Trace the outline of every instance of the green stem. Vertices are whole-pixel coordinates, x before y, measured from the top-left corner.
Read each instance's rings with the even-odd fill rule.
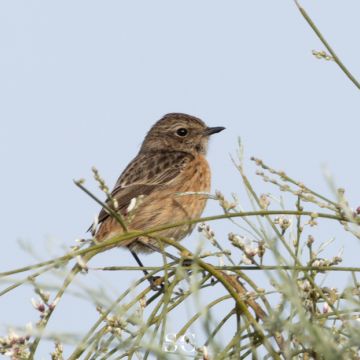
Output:
[[[204,315],[204,311],[208,311],[214,306],[222,302],[231,298],[231,296],[230,295],[226,295],[216,299],[210,303],[205,306],[202,310],[198,312],[188,321],[186,323],[177,333],[176,336],[178,338],[185,334],[192,324],[196,322],[201,316],[202,315]]]
[[[110,306],[106,311],[102,313],[100,317],[90,329],[73,352],[69,358],[69,360],[74,360],[78,358],[83,352],[91,341],[90,340],[91,335],[93,334],[98,327],[105,319],[127,295],[131,293],[133,289],[152,276],[156,274],[159,270],[154,270],[147,275],[135,282],[135,284],[129,288],[118,297]],[[143,290],[147,292],[141,292],[141,296],[144,296],[150,291],[149,287]],[[128,310],[129,308],[128,306],[124,309]]]
[[[360,84],[356,79],[350,72],[342,62],[330,45],[325,39],[315,24],[305,10],[300,4],[299,1],[295,0],[295,3],[299,10],[302,15],[307,22],[324,45],[327,49],[335,61],[341,69],[359,90],[360,88]]]
[[[75,185],[78,187],[88,195],[106,210],[112,217],[116,219],[118,223],[123,227],[124,233],[128,231],[126,224],[121,214],[117,211],[115,211],[105,203],[100,200],[93,194],[87,189],[82,185],[81,181],[76,181],[74,180]]]
[[[159,237],[160,240],[167,244],[175,247],[180,250],[184,257],[186,256],[192,258],[199,266],[201,268],[209,273],[219,281],[224,287],[232,297],[235,301],[242,314],[253,328],[254,328],[266,349],[270,352],[275,359],[280,359],[280,357],[274,349],[264,333],[263,330],[256,319],[252,315],[248,309],[247,305],[244,301],[240,295],[232,285],[227,280],[221,271],[216,270],[214,266],[205,262],[198,258],[193,258],[193,255],[184,247],[175,241],[167,238]]]
[[[25,267],[0,273],[0,277],[4,277],[10,275],[30,270],[52,264],[60,265],[61,264],[66,263],[76,256],[81,256],[93,251],[104,251],[115,246],[119,246],[121,242],[127,240],[141,236],[148,235],[184,225],[190,225],[202,222],[241,217],[239,218],[254,216],[288,215],[297,215],[314,217],[349,222],[353,222],[360,225],[360,219],[348,219],[342,216],[325,213],[316,213],[308,211],[288,210],[260,210],[258,211],[240,212],[211,216],[169,224],[167,224],[143,231],[129,231],[128,233],[115,236],[101,243],[92,246],[88,248],[75,251],[54,259]]]
[[[308,271],[314,271],[323,272],[327,271],[354,272],[360,272],[360,267],[326,266],[302,266],[280,265],[261,265],[257,266],[251,265],[239,265],[231,266],[225,265],[227,266],[213,266],[218,270],[225,270],[230,271],[245,270],[249,271],[258,270],[285,270]],[[163,267],[149,266],[145,267],[127,266],[113,266],[101,268],[101,270],[108,271],[122,271],[126,270],[129,271],[150,270],[155,270],[160,271],[164,269]],[[173,270],[176,268],[174,267],[168,267],[169,270]]]

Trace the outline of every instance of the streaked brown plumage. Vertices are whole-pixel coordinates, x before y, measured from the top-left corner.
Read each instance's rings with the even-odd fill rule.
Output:
[[[117,211],[125,216],[131,199],[144,195],[132,214],[131,221],[128,225],[129,230],[146,230],[157,226],[200,217],[206,204],[206,197],[199,195],[188,195],[182,196],[178,193],[191,192],[209,192],[211,177],[209,166],[205,156],[207,151],[208,139],[210,135],[223,130],[223,127],[208,128],[202,120],[189,115],[178,113],[174,113],[166,115],[152,126],[145,138],[138,154],[120,176],[112,192],[112,196],[118,203]],[[95,234],[97,240],[102,241],[119,234],[123,232],[122,226],[103,209],[99,215],[99,226]],[[121,246],[127,246],[134,252],[148,252],[154,250],[145,245],[150,243],[158,248],[157,240],[144,236],[121,244]],[[187,225],[166,230],[158,234],[159,236],[170,237],[181,241],[194,227]]]

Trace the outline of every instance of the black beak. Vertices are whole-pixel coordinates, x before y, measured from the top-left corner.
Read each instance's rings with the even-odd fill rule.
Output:
[[[204,134],[205,136],[209,136],[213,134],[218,133],[224,130],[226,128],[224,127],[207,127],[209,128],[205,129]]]

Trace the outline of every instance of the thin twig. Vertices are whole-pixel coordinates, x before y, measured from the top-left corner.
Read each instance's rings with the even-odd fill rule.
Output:
[[[300,4],[298,0],[294,0],[295,3],[300,12],[304,18],[327,49],[335,61],[341,69],[359,90],[360,88],[360,84],[357,80],[346,67],[342,62],[330,45],[325,39],[318,28],[312,20],[305,10]]]

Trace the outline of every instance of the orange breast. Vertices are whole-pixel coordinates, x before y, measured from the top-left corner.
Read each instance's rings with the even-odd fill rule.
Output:
[[[210,189],[210,171],[209,166],[207,161],[203,155],[199,155],[197,158],[190,162],[176,181],[181,189],[185,192],[188,191],[197,191],[208,192]]]
[[[211,184],[211,175],[208,163],[204,156],[200,155],[190,163],[179,177],[174,185],[178,193],[195,192],[209,192]],[[182,206],[188,215],[188,217],[193,219],[200,216],[206,204],[207,197],[203,195],[197,195],[181,195],[175,197],[176,201]]]
[[[166,224],[179,222],[199,218],[205,207],[207,199],[207,195],[195,194],[182,194],[189,192],[209,192],[211,179],[210,170],[207,161],[204,156],[201,155],[189,163],[179,176],[170,184],[164,187],[160,186],[149,195],[144,198],[142,203],[136,211],[132,220],[128,227],[131,230],[144,230]],[[102,223],[97,234],[97,239],[100,241],[115,234],[122,233],[122,229],[117,223],[115,219],[109,218],[106,222]],[[171,237],[179,241],[189,233],[194,226],[192,225],[185,225],[161,232],[160,236]],[[121,244],[127,247],[132,240],[128,242]],[[138,251],[145,251],[145,248]]]

